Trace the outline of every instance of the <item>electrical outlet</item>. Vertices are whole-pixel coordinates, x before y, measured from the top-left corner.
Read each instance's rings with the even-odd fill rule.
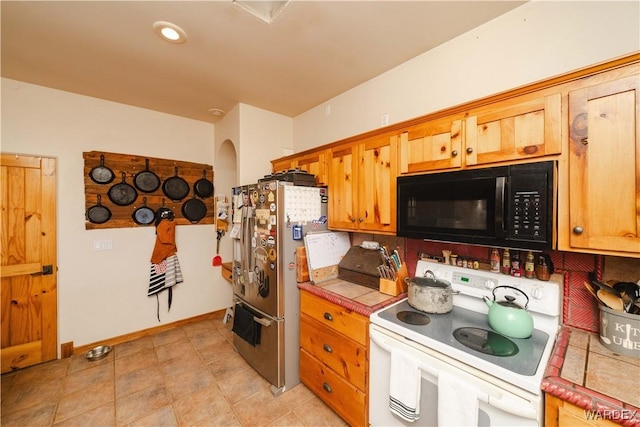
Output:
[[[113,249],[113,245],[112,240],[108,239],[109,240],[94,240],[93,245],[93,250],[96,251],[112,250]]]
[[[388,113],[386,113],[381,116],[381,124],[382,126],[386,126],[389,125],[389,117]]]

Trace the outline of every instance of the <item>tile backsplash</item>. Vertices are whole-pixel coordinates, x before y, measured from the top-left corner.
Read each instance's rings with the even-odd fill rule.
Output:
[[[628,281],[635,281],[640,279],[640,260],[633,258],[605,257],[598,255],[558,251],[548,252],[553,263],[555,272],[563,274],[564,278],[563,319],[564,324],[592,332],[598,332],[599,318],[598,306],[594,298],[585,288],[584,282],[588,280],[588,272],[596,272],[597,277],[605,280]],[[405,239],[404,244],[405,256],[410,274],[414,273],[419,254],[424,253],[433,256],[442,256],[442,250],[449,250],[461,257],[470,258],[485,264],[489,263],[491,248],[469,245],[426,241],[414,239]]]
[[[640,259],[634,258],[613,257],[589,254],[559,251],[548,251],[554,267],[554,272],[563,274],[564,278],[563,291],[563,324],[591,332],[598,332],[599,322],[599,311],[597,302],[584,286],[590,272],[595,272],[598,278],[602,280],[629,281],[635,282],[640,279]],[[352,233],[352,245],[358,245],[364,240],[370,240],[377,241],[392,248],[398,247],[411,275],[415,273],[416,263],[420,254],[442,257],[442,250],[449,250],[461,257],[476,260],[488,266],[491,248],[480,246],[428,241],[390,236],[376,235],[361,233]],[[524,260],[526,251],[521,251],[521,256]]]

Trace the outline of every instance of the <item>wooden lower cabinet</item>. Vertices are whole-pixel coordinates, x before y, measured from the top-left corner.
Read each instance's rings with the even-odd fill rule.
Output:
[[[366,426],[368,422],[367,405],[367,395],[362,391],[347,381],[327,366],[311,355],[304,348],[303,347],[300,351],[300,377],[302,382],[313,392],[318,396],[348,423],[352,426]]]
[[[609,414],[593,414],[577,406],[549,394],[545,394],[545,427],[607,427],[620,426],[618,424],[603,418]],[[613,417],[615,414],[611,414]]]
[[[305,291],[301,291],[300,340],[300,380],[348,423],[353,426],[368,426],[368,318]]]
[[[232,263],[230,262],[226,262],[228,263],[223,263],[221,266],[221,274],[223,278],[229,282],[232,282]]]

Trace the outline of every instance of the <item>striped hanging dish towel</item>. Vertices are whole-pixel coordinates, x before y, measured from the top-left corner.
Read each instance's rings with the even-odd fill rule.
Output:
[[[150,279],[148,292],[148,296],[156,295],[157,298],[160,292],[167,289],[169,293],[168,298],[168,308],[170,309],[172,301],[172,287],[175,285],[183,282],[183,278],[177,255],[178,254],[173,254],[157,264],[152,263],[150,270]],[[159,301],[158,304],[158,319],[160,322],[159,313]]]

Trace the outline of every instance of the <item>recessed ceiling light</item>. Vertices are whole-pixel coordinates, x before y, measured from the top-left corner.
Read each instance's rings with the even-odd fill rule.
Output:
[[[169,42],[179,44],[185,43],[187,40],[187,36],[185,31],[178,26],[172,23],[164,21],[158,21],[153,24],[153,28],[157,35]]]
[[[209,113],[214,116],[221,116],[225,114],[225,111],[221,109],[216,108],[212,108],[208,110]]]

